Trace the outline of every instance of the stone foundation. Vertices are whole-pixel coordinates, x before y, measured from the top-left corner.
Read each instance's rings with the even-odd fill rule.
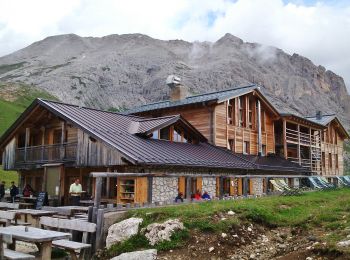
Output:
[[[176,196],[178,195],[178,178],[176,177],[154,177],[152,183],[152,202],[157,202],[174,201]]]
[[[202,192],[206,191],[211,197],[212,198],[216,197],[216,178],[214,177],[203,177],[202,180]]]
[[[253,178],[251,179],[252,183],[252,189],[251,193],[255,195],[262,195],[264,193],[263,186],[263,179],[261,178]]]

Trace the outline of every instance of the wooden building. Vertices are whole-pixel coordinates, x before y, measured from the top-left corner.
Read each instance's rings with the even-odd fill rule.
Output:
[[[261,194],[267,190],[267,176],[288,176],[297,178],[305,175],[305,169],[284,159],[266,155],[263,160],[257,155],[259,139],[263,148],[264,143],[267,150],[261,149],[262,153],[274,151],[273,141],[269,140],[269,136],[273,134],[273,126],[268,122],[278,115],[267,101],[256,91],[245,90],[248,97],[241,101],[234,96],[223,102],[225,109],[213,107],[215,112],[209,120],[225,122],[232,117],[233,122],[228,123],[226,128],[219,130],[195,122],[195,127],[181,115],[174,115],[151,118],[120,114],[39,99],[35,100],[0,139],[0,151],[2,155],[2,163],[5,170],[17,170],[20,175],[20,188],[29,183],[36,191],[46,191],[51,198],[55,198],[60,204],[67,204],[69,186],[76,177],[80,179],[84,190],[88,194],[93,194],[94,184],[90,172],[118,172],[120,177],[104,179],[102,197],[121,203],[149,202],[173,200],[179,191],[189,198],[196,190],[207,191],[213,196],[252,194]],[[255,104],[260,105],[257,100],[261,100],[264,126],[261,132],[257,129]],[[208,143],[208,138],[214,138],[215,142],[224,147],[230,146],[235,151],[245,151],[251,155],[244,156]],[[239,113],[233,113],[229,105],[239,108],[246,107]],[[244,143],[249,141],[249,145],[244,149]],[[205,128],[209,128],[206,133],[200,132]],[[226,110],[231,112],[231,117],[227,116]],[[230,144],[231,137],[235,142]]]
[[[171,88],[171,100],[148,104],[130,110],[126,113],[150,117],[180,114],[206,137],[214,145],[227,148],[233,152],[248,155],[262,155],[275,154],[298,164],[302,166],[312,174],[325,176],[332,175],[343,175],[343,141],[350,137],[335,115],[318,120],[314,117],[305,117],[294,114],[287,114],[277,111],[271,103],[264,96],[258,85],[251,85],[193,96],[188,96],[187,89],[178,82],[176,84],[171,82],[167,85]]]

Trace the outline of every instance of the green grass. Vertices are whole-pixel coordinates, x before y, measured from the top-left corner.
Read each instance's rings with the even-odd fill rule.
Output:
[[[15,171],[6,171],[2,170],[2,166],[0,164],[0,182],[4,181],[6,182],[5,187],[8,188],[10,187],[12,181],[14,181],[17,186],[18,184],[18,173]]]
[[[5,92],[9,89],[14,89],[14,91],[11,91],[12,95],[15,96],[15,101],[9,101],[5,100],[0,96],[0,137],[4,132],[18,117],[31,103],[37,97],[54,100],[58,99],[44,91],[38,89],[32,86],[27,85],[23,84],[3,83],[0,82],[0,90]]]
[[[188,204],[158,208],[133,210],[128,212],[126,218],[133,217],[140,217],[144,220],[141,226],[145,227],[151,223],[158,222],[163,222],[168,219],[178,218],[185,224],[186,230],[174,234],[171,241],[166,241],[153,247],[149,245],[144,235],[138,234],[128,240],[105,251],[105,256],[110,257],[126,252],[151,248],[155,248],[162,251],[184,246],[189,239],[192,231],[219,234],[222,232],[228,232],[232,227],[246,223],[254,223],[270,227],[298,227],[309,230],[320,230],[328,234],[325,239],[329,244],[330,248],[335,247],[336,242],[346,238],[348,234],[347,228],[350,228],[350,189],[344,188],[330,191],[310,192],[304,194],[300,196],[293,196],[287,197],[273,196],[255,199],[217,201]],[[236,213],[233,217],[226,214],[230,209]]]

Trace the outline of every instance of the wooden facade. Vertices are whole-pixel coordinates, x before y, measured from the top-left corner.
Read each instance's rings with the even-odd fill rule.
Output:
[[[339,125],[333,120],[328,124],[326,129],[322,133],[321,147],[322,157],[322,175],[327,176],[344,175],[344,159],[343,155],[344,137],[339,130]]]
[[[217,146],[224,147],[238,153],[257,155],[259,151],[258,146],[258,128],[257,101],[262,101],[255,91],[247,94],[224,101],[220,103],[202,104],[197,104],[147,112],[138,113],[139,116],[151,117],[173,115],[179,114],[194,126],[198,130],[213,144]],[[274,121],[277,117],[276,112],[269,107],[266,103],[261,102],[262,149],[263,154],[275,153]]]

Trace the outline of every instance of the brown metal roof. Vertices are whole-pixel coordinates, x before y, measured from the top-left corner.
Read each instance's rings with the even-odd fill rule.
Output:
[[[185,120],[179,116],[172,116],[152,119],[148,119],[140,117],[115,113],[52,101],[36,99],[6,132],[0,139],[0,147],[4,146],[17,127],[20,126],[26,117],[35,107],[40,106],[44,107],[54,114],[81,129],[91,135],[91,136],[100,140],[122,153],[127,160],[136,165],[167,165],[197,167],[212,168],[238,169],[251,170],[276,170],[281,171],[286,170],[291,171],[294,167],[299,174],[300,170],[294,163],[292,168],[284,162],[284,164],[278,163],[278,160],[269,160],[269,167],[262,166],[266,163],[260,163],[265,159],[253,160],[254,156],[248,156],[235,154],[226,149],[217,147],[209,144],[205,141],[201,141],[197,144],[174,142],[152,139],[139,135],[139,133],[145,133],[155,128],[162,127],[171,123],[176,123],[180,122],[184,124],[195,132],[196,130]]]
[[[125,155],[127,159],[136,164],[149,165],[168,165],[189,166],[240,169],[254,169],[253,164],[231,153],[206,143],[202,142],[195,144],[174,142],[145,138],[129,132],[130,126],[136,122],[143,122],[140,117],[129,116],[116,113],[109,112],[44,100],[38,100],[38,102],[57,115],[69,121],[88,132],[93,136],[102,140],[115,148]],[[157,125],[164,120],[167,120],[172,117],[161,118],[155,123]]]

